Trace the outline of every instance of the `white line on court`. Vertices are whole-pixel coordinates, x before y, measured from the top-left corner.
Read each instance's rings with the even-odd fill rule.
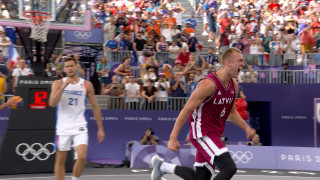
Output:
[[[266,177],[281,178],[279,179],[286,178],[290,178],[295,177],[293,178],[310,179],[315,179],[315,177],[311,177],[295,176],[283,176],[265,175],[234,175],[237,177]],[[141,177],[150,176],[150,174],[125,174],[121,175],[84,175],[80,176],[83,178],[84,177],[126,177],[130,176]],[[0,179],[1,180],[26,180],[31,179],[29,180],[36,179],[46,179],[51,178],[51,179],[55,177],[56,176],[46,176],[44,177],[35,177],[17,178],[10,178]],[[67,177],[72,177],[70,176],[64,176]]]

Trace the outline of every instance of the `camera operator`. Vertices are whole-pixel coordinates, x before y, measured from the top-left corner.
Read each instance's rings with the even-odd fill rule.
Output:
[[[148,127],[147,129],[146,127],[145,134],[141,139],[139,143],[141,145],[158,145],[159,143],[159,137],[155,136],[153,131],[151,127]]]

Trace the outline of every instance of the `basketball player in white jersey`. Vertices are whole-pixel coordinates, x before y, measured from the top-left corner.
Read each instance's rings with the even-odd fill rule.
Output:
[[[94,95],[94,88],[90,82],[78,77],[76,73],[78,67],[76,62],[73,58],[69,58],[64,61],[64,70],[67,77],[53,82],[52,89],[49,101],[49,105],[52,107],[57,107],[56,137],[56,148],[57,148],[54,171],[57,180],[63,180],[65,173],[65,163],[68,151],[72,148],[76,148],[77,159],[73,168],[73,175],[72,180],[78,180],[82,172],[85,165],[88,146],[88,138],[87,121],[85,115],[86,104],[85,102],[87,96],[92,106],[98,129],[97,136],[98,142],[102,142],[105,136],[101,117],[101,112]]]

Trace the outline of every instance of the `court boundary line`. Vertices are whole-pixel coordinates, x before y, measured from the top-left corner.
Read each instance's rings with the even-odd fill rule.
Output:
[[[234,176],[249,177],[269,177],[286,178],[294,177],[297,178],[309,179],[312,178],[318,178],[316,177],[295,176],[288,176],[270,175],[245,175],[241,174],[243,175],[236,175]],[[80,177],[112,177],[116,176],[118,177],[125,176],[123,177],[132,176],[138,176],[136,177],[143,176],[150,176],[150,174],[124,174],[120,175],[119,174],[115,175],[83,175]],[[32,179],[36,179],[45,178],[45,179],[49,178],[53,178],[56,176],[44,176],[40,177],[34,177],[16,178],[10,178],[0,179],[1,180],[21,180],[26,179],[24,180]],[[73,176],[71,176],[64,176],[69,178]]]

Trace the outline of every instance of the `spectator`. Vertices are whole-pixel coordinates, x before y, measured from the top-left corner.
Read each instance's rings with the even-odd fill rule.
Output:
[[[155,48],[155,43],[153,39],[151,38],[153,37],[148,36],[146,42],[146,52],[150,54],[154,54]]]
[[[176,24],[176,18],[172,16],[172,12],[170,10],[167,15],[167,16],[163,22],[163,24],[167,24],[169,29],[170,29],[173,27],[171,26]]]
[[[139,33],[134,41],[133,48],[136,53],[138,57],[138,63],[141,64],[139,65],[144,64],[144,59],[143,52],[146,48],[146,41],[143,39],[141,34]]]
[[[147,60],[145,64],[145,68],[147,69],[149,68],[153,68],[155,73],[155,76],[157,76],[159,67],[159,64],[157,59],[155,59],[155,56],[151,55]]]
[[[163,36],[160,37],[160,42],[157,42],[156,47],[157,52],[167,52],[168,50],[168,44],[164,41],[166,41],[166,38]]]
[[[293,82],[292,76],[293,77],[291,70],[290,72],[289,70],[289,65],[288,63],[284,63],[283,66],[283,71],[281,73],[281,82],[284,84],[292,84]]]
[[[78,68],[76,72],[78,77],[83,78],[85,77],[85,68],[84,64],[80,61],[80,57],[79,54],[74,54],[73,56],[76,62]]]
[[[181,7],[181,5],[173,9],[174,10],[173,15],[173,17],[176,19],[177,27],[180,31],[182,28],[182,16],[185,12],[186,11],[185,9]]]
[[[9,69],[8,64],[9,66],[8,62],[6,66],[5,62],[4,64],[2,52],[0,52],[0,71],[3,75],[8,76],[8,71]]]
[[[263,39],[262,45],[263,45],[265,52],[269,53],[271,52],[270,49],[270,42],[274,41],[273,40],[272,38],[273,34],[273,31],[269,30],[270,31],[266,31],[265,36]]]
[[[126,109],[129,110],[138,110],[139,108],[140,91],[140,87],[139,84],[136,83],[136,80],[134,76],[130,76],[129,79],[129,83],[127,83],[125,84],[126,98]]]
[[[173,24],[171,28],[172,41],[177,42],[178,36],[181,32],[178,28],[177,30],[177,25],[175,24]]]
[[[248,146],[262,146],[262,143],[260,143],[260,136],[257,134],[255,134],[253,138],[252,138],[250,142],[247,143]]]
[[[3,57],[8,58],[9,56],[9,47],[11,44],[11,40],[7,37],[6,36],[4,28],[1,25],[0,30],[0,49],[2,52]]]
[[[283,46],[282,42],[277,39],[276,34],[274,34],[272,38],[273,40],[269,43],[269,47],[271,52],[270,59],[270,65],[274,66],[277,65],[281,64],[282,62]]]
[[[190,72],[188,78],[189,80],[186,85],[186,97],[190,97],[192,93],[193,93],[196,88],[197,84],[198,86],[198,81],[195,81],[195,73],[197,72]]]
[[[171,96],[174,97],[184,97],[185,84],[184,83],[181,79],[182,76],[177,72],[175,72],[173,76],[173,81],[172,79],[170,83],[171,91]],[[173,101],[171,105],[174,110],[181,110],[183,105],[181,100],[179,99],[173,99]]]
[[[110,39],[106,41],[103,48],[104,48],[104,53],[106,58],[107,56],[107,59],[116,59],[117,56],[116,55],[118,50],[120,50],[120,45],[119,41],[115,40],[115,34],[110,34]]]
[[[123,80],[125,76],[129,76],[131,75],[130,64],[130,59],[131,58],[127,57],[123,59],[122,62],[114,71],[115,74],[118,75],[118,83],[119,83]]]
[[[152,128],[148,127],[147,129],[146,127],[145,134],[141,139],[139,143],[141,145],[158,145],[159,143],[159,137],[155,136],[153,131]]]
[[[235,103],[236,105],[236,109],[241,117],[245,120],[248,121],[248,112],[247,110],[248,104],[246,100],[246,97],[242,90],[239,90],[239,98],[237,98]]]
[[[190,34],[195,32],[194,28],[192,28],[190,22],[186,22],[184,27],[187,34],[190,35]]]
[[[188,42],[189,50],[189,52],[194,53],[196,52],[196,48],[198,44],[198,41],[196,37],[195,38],[195,33],[191,33],[190,36],[190,38]]]
[[[169,52],[170,52],[169,56],[169,60],[171,60],[168,62],[173,62],[177,59],[179,52],[180,54],[180,48],[175,44],[177,43],[173,41],[171,44],[171,46],[169,46]]]
[[[165,74],[165,78],[170,80],[171,78],[172,66],[169,64],[165,64],[162,66],[161,73]]]
[[[14,69],[13,68],[12,77],[12,89],[11,91],[14,95],[15,93],[15,89],[18,83],[19,77],[22,76],[31,76],[33,73],[31,69],[26,66],[26,63],[24,59],[22,59],[17,63],[19,63],[19,67]]]
[[[319,31],[318,29],[313,36],[314,40],[315,39],[316,48],[317,50],[320,46],[320,24],[318,27]]]
[[[186,66],[189,61],[189,57],[191,53],[189,51],[188,53],[185,47],[182,47],[182,51],[178,54],[177,60],[180,60],[181,61],[181,65],[184,66]]]
[[[158,80],[154,85],[157,90],[156,99],[157,106],[155,107],[158,107],[158,110],[167,110],[168,104],[168,99],[170,91],[170,83],[167,81],[164,73],[160,73],[159,76]]]
[[[147,69],[147,70],[145,74],[143,76],[143,86],[147,86],[149,80],[151,80],[155,81],[157,78],[155,70],[155,68],[150,66],[150,67],[145,68]]]
[[[217,14],[215,13],[215,9],[213,8],[208,9],[210,10],[209,15],[208,13],[209,18],[208,16],[208,22],[210,31],[208,39],[208,42],[212,42],[213,41],[212,39],[212,35],[215,40],[217,39],[216,36],[217,29],[216,28]]]
[[[123,98],[125,96],[125,92],[124,87],[122,84],[118,83],[118,79],[117,75],[113,75],[111,79],[112,81],[111,83],[107,84],[107,86],[102,90],[101,94],[103,95],[107,95],[111,96],[110,100],[110,104],[109,109],[116,109],[120,110],[124,109],[124,105]]]
[[[153,86],[154,80],[152,79],[148,79],[147,83],[145,87],[143,87],[142,96],[143,97],[145,98],[143,99],[145,110],[155,110],[155,102],[154,98],[155,98],[157,93],[157,89]]]
[[[192,11],[190,14],[190,18],[187,18],[185,21],[185,23],[189,22],[190,23],[190,27],[194,29],[195,29],[195,28],[197,24],[197,22],[195,18],[194,19],[195,14],[196,13]]]
[[[101,93],[102,95],[102,90],[106,88],[105,87],[108,83],[109,71],[110,73],[111,68],[109,64],[108,62],[107,64],[107,59],[103,56],[102,56],[100,61],[96,68],[96,71],[99,77],[99,79],[101,87]]]
[[[108,42],[106,41],[110,40],[111,34],[115,34],[116,33],[116,29],[114,16],[111,16],[106,24],[105,24],[103,28],[103,32],[104,42]]]
[[[310,27],[307,27],[303,29],[301,35],[301,53],[303,54],[307,53],[311,53],[313,52],[312,49],[313,38],[311,33],[310,31]]]

